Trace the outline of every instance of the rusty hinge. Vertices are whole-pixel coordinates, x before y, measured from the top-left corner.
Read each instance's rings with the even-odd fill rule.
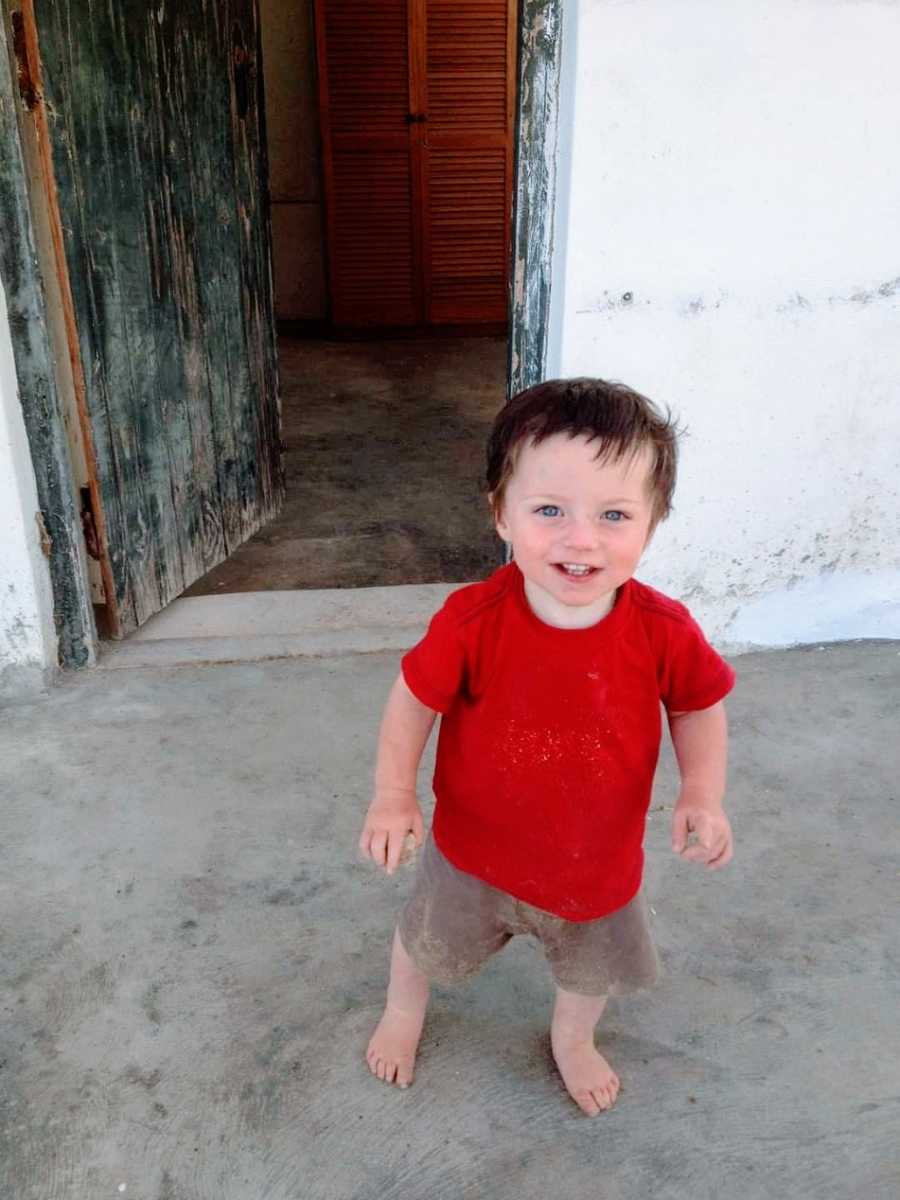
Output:
[[[94,560],[99,560],[101,556],[99,539],[91,491],[89,487],[82,487],[80,491],[81,501],[81,521],[87,552]]]
[[[17,67],[17,75],[19,91],[24,105],[29,112],[34,110],[40,102],[40,96],[34,80],[34,74],[29,56],[24,19],[21,11],[17,10],[11,13],[11,18],[13,33],[13,46]]]

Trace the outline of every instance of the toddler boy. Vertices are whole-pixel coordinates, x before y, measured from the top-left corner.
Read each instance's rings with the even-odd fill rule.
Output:
[[[433,618],[425,638],[406,655],[387,702],[379,738],[374,793],[360,840],[361,852],[393,874],[409,832],[421,846],[425,834],[415,789],[416,771],[437,713],[441,718],[434,782],[436,802],[432,832],[420,856],[412,890],[395,931],[386,1007],[366,1054],[371,1072],[404,1088],[411,1083],[432,980],[449,984],[469,977],[516,933],[530,933],[542,943],[557,988],[550,1031],[553,1056],[570,1096],[590,1116],[610,1107],[618,1096],[619,1078],[594,1046],[594,1031],[609,996],[652,985],[658,971],[641,888],[644,828],[661,738],[660,704],[666,712],[682,780],[672,824],[672,848],[683,857],[718,870],[732,857],[732,833],[722,805],[725,786],[726,722],[723,699],[734,684],[734,672],[709,645],[685,607],[632,578],[656,525],[669,514],[676,475],[676,430],[649,400],[623,385],[590,378],[545,382],[518,394],[499,412],[488,444],[487,483],[496,530],[512,551],[512,561],[483,582],[459,588]]]

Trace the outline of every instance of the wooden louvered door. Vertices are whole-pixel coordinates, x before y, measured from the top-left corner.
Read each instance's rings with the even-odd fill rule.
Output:
[[[414,252],[412,166],[410,148],[410,64],[407,0],[319,0],[316,6],[317,48],[332,321],[338,325],[410,325],[416,322],[421,301],[416,284],[421,267]]]
[[[507,319],[515,86],[516,0],[317,0],[316,17],[332,321],[339,326],[395,326],[499,323]]]
[[[516,13],[515,0],[427,0],[426,61],[426,86],[423,163],[426,192],[423,206],[426,321],[432,324],[499,322],[506,321],[512,189]]]

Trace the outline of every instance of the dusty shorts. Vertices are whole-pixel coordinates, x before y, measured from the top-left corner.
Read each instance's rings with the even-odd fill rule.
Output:
[[[588,995],[620,995],[651,986],[658,978],[659,964],[649,927],[646,902],[641,891],[624,907],[607,916],[586,922],[572,922],[523,902],[456,868],[442,855],[430,834],[420,853],[412,891],[397,923],[401,943],[416,966],[434,982],[445,984],[457,983],[475,974],[485,962],[517,934],[531,934],[540,942],[556,983],[565,990]]]

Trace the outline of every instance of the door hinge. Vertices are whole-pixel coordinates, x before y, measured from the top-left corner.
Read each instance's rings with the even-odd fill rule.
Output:
[[[30,113],[40,104],[40,96],[36,86],[31,62],[29,58],[24,18],[21,11],[17,10],[11,13],[11,18],[13,33],[13,47],[17,70],[18,87],[23,104]]]
[[[81,521],[87,553],[95,560],[99,560],[101,556],[99,539],[91,491],[89,487],[82,487],[80,491],[81,501]]]

